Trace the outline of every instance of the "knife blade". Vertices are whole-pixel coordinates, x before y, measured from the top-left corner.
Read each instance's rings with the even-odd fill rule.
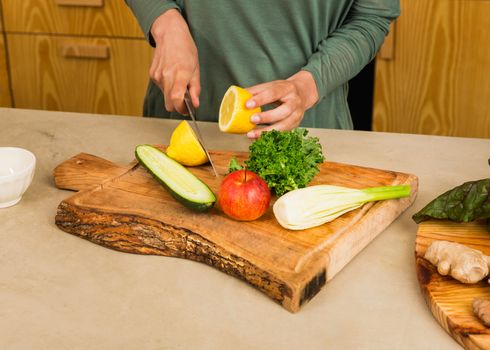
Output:
[[[205,146],[204,141],[195,117],[196,113],[196,111],[191,99],[191,97],[188,89],[187,88],[184,97],[184,102],[187,108],[189,114],[192,120],[193,128],[197,136],[198,140],[205,152],[208,158],[213,170],[215,177],[218,177],[218,173],[213,162],[211,157],[206,147]]]

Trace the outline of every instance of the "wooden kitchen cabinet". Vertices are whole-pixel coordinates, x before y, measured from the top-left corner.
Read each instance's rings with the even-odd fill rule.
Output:
[[[13,103],[14,107],[25,108],[108,114],[141,115],[144,95],[148,81],[148,72],[152,56],[152,49],[146,41],[136,21],[130,11],[122,0],[2,0],[11,80]]]
[[[130,37],[142,37],[143,35],[137,23],[123,0],[2,0],[4,13],[5,26],[9,32],[36,33],[59,33],[71,35]]]
[[[0,107],[10,107],[12,106],[10,90],[9,77],[7,66],[5,44],[1,13],[0,11]],[[1,11],[1,6],[0,10]]]
[[[490,138],[490,0],[401,0],[402,14],[397,21],[394,29],[377,59],[373,121],[373,130],[379,131]]]
[[[141,115],[143,98],[146,90],[148,71],[151,54],[147,49],[147,43],[143,40],[71,37],[54,37],[43,35],[8,34],[10,57],[16,57],[16,61],[11,68],[12,84],[16,107],[26,108],[111,114]],[[91,57],[81,58],[75,56],[86,53]]]

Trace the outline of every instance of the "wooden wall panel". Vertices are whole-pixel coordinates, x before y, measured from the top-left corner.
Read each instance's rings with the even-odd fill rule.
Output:
[[[402,0],[402,14],[396,24],[396,33],[392,43],[395,47],[394,55],[390,60],[377,57],[373,129],[381,131],[490,138],[490,1],[476,0]]]
[[[12,105],[11,95],[9,81],[8,76],[9,78],[7,67],[5,46],[4,37],[2,32],[0,30],[0,107],[11,107]]]
[[[11,66],[11,75],[15,106],[19,108],[25,108],[111,114],[141,115],[143,100],[148,80],[148,71],[152,55],[152,50],[144,39],[122,39],[63,37],[41,35],[7,34],[10,59],[16,63]],[[108,51],[108,58],[80,58],[64,57],[61,53],[78,45],[81,52],[91,53],[93,49],[98,53],[97,47]]]
[[[144,37],[133,15],[123,0],[103,0],[103,6],[60,6],[53,0],[2,0],[4,13],[5,31],[10,32],[53,33],[75,35],[106,36],[135,37]]]
[[[6,59],[6,50],[3,30],[2,17],[2,7],[0,2],[0,107],[11,107],[12,105],[10,89],[9,81],[8,76],[8,69]]]

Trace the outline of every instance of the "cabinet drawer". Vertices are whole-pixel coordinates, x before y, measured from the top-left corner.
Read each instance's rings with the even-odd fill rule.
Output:
[[[109,114],[141,115],[143,100],[148,80],[148,72],[152,55],[152,50],[144,39],[118,39],[67,37],[43,35],[7,34],[7,38],[11,65],[11,79],[14,105],[19,108],[26,108]]]
[[[35,33],[51,33],[73,35],[104,36],[135,37],[144,37],[135,19],[123,0],[6,0],[2,0],[3,6],[5,32]]]

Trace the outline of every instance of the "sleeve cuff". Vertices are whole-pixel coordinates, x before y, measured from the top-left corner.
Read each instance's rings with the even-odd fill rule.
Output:
[[[319,102],[326,96],[327,92],[326,88],[323,83],[322,74],[313,65],[307,64],[308,65],[304,66],[301,70],[307,71],[311,73],[313,77],[317,87],[319,98],[318,102],[317,103]]]
[[[155,42],[151,34],[151,27],[155,20],[162,14],[166,11],[170,9],[176,9],[181,11],[180,7],[172,0],[165,1],[133,1],[131,4],[131,8],[134,14],[137,19],[144,34],[151,46],[155,47]],[[130,3],[129,1],[126,2]]]

